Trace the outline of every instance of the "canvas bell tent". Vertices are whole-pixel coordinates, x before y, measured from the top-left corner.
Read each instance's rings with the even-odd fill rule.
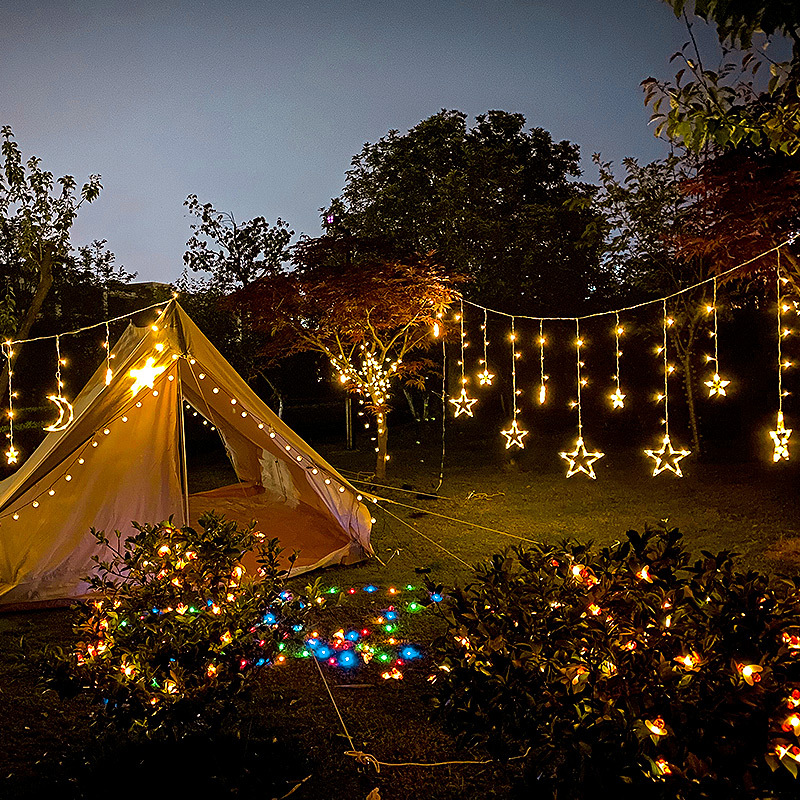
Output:
[[[73,402],[71,423],[51,433],[11,477],[0,483],[0,604],[33,602],[80,595],[86,588],[82,580],[92,568],[91,556],[99,551],[89,528],[132,534],[131,521],[159,522],[172,516],[176,524],[193,524],[208,509],[247,525],[252,519],[266,536],[279,538],[286,554],[299,549],[295,572],[340,563],[351,563],[370,555],[370,514],[351,485],[271,411],[205,337],[176,301],[171,301],[152,327],[129,326],[112,350],[111,371],[103,364]],[[199,494],[188,494],[182,404],[189,404],[219,431],[239,483]]]

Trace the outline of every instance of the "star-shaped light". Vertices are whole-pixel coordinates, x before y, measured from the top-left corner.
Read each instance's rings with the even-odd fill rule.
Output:
[[[768,432],[774,444],[773,459],[776,463],[781,460],[789,460],[789,454],[788,441],[793,430],[785,428],[784,423],[783,411],[778,411],[777,418],[776,430]]]
[[[559,456],[569,462],[569,466],[566,477],[570,477],[578,472],[582,472],[592,479],[597,479],[593,467],[593,463],[605,455],[601,452],[593,452],[587,451],[582,436],[579,436],[576,443],[575,448],[572,452],[561,452]]]
[[[152,389],[155,381],[156,377],[166,370],[166,366],[155,367],[155,357],[148,357],[143,367],[130,370],[129,376],[134,378],[134,384],[130,387],[134,396],[142,389],[147,387]]]
[[[462,386],[460,395],[456,398],[449,398],[449,402],[455,407],[455,417],[459,417],[463,413],[470,417],[473,417],[472,406],[477,402],[477,398],[469,398],[466,392],[466,388]]]
[[[671,443],[669,435],[665,435],[660,450],[645,450],[646,455],[655,461],[653,476],[660,474],[663,470],[669,470],[679,477],[683,476],[679,463],[684,458],[690,455],[692,451],[681,449],[675,449]]]
[[[624,408],[624,398],[627,396],[621,392],[621,391],[618,387],[615,392],[608,397],[612,402],[614,408]]]
[[[9,465],[18,463],[19,451],[12,446],[11,445],[5,453],[6,458]]]
[[[494,374],[490,373],[487,366],[483,371],[478,373],[477,377],[478,377],[480,385],[482,386],[486,385],[491,386],[494,378]]]
[[[508,429],[501,431],[501,435],[506,438],[506,449],[510,449],[512,447],[516,447],[520,449],[524,449],[523,438],[528,435],[528,431],[519,428],[515,418]]]
[[[718,396],[726,396],[726,388],[730,383],[730,381],[722,379],[719,374],[715,372],[710,380],[703,382],[709,389],[709,397]]]

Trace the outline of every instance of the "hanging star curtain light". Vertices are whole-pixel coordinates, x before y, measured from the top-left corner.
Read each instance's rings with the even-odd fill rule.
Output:
[[[656,352],[663,355],[664,393],[657,395],[657,401],[664,401],[664,435],[660,450],[645,449],[646,455],[654,460],[653,477],[668,469],[679,478],[683,476],[679,462],[684,458],[690,455],[691,451],[674,447],[670,440],[669,429],[669,412],[668,383],[669,376],[675,369],[668,363],[668,339],[667,330],[674,322],[667,314],[667,306],[666,299],[662,299],[663,313],[662,318],[663,342]]]
[[[478,373],[479,384],[482,386],[491,386],[495,376],[489,371],[488,362],[488,335],[487,330],[488,314],[488,310],[484,308],[484,319],[481,328],[483,335],[483,359],[479,361],[483,366],[483,370]],[[462,302],[462,310],[463,308],[463,300]]]
[[[544,370],[544,351],[545,339],[543,329],[543,320],[539,319],[539,335],[538,339],[539,349],[540,375],[540,381],[538,393],[538,401],[541,406],[546,402],[546,393],[547,395],[546,385],[547,377]]]
[[[48,395],[48,399],[57,406],[58,413],[58,417],[56,421],[50,425],[45,427],[44,430],[50,432],[63,430],[71,424],[73,417],[73,407],[63,395],[63,384],[61,372],[61,367],[65,365],[66,361],[61,357],[60,342],[60,335],[55,336],[56,362],[56,393]]]
[[[791,366],[791,362],[784,359],[782,348],[782,340],[791,333],[790,329],[784,327],[783,314],[790,308],[783,300],[781,290],[782,280],[780,268],[780,250],[778,250],[776,272],[777,318],[777,350],[778,394],[778,408],[776,426],[775,430],[769,432],[773,445],[773,462],[776,463],[782,460],[789,460],[790,456],[788,443],[792,430],[785,427],[783,408],[783,398],[788,394],[783,387],[783,371]]]
[[[5,453],[6,460],[8,465],[13,465],[18,463],[20,452],[15,448],[14,441],[14,419],[13,400],[14,396],[12,376],[12,360],[14,353],[11,342],[7,341],[3,343],[3,352],[7,361],[8,383],[8,409],[7,414],[9,421],[9,432],[7,436],[9,440],[9,446]]]
[[[708,361],[713,361],[714,367],[714,371],[710,378],[703,383],[709,389],[709,397],[723,397],[727,395],[726,388],[730,383],[730,381],[722,379],[719,373],[718,338],[717,292],[717,277],[713,278],[713,296],[712,305],[706,307],[706,313],[713,313],[713,330],[711,334],[714,344],[714,357],[707,357]]]
[[[506,441],[506,450],[514,447],[520,449],[524,449],[524,438],[528,435],[528,431],[520,428],[518,424],[517,418],[519,411],[517,405],[516,368],[516,362],[520,355],[517,349],[516,324],[515,317],[511,316],[511,330],[510,339],[512,347],[512,420],[508,429],[501,431],[501,435],[505,437]]]
[[[469,398],[466,391],[466,385],[468,380],[465,374],[465,349],[466,345],[465,340],[463,301],[461,301],[458,319],[460,323],[460,365],[461,375],[460,379],[461,389],[459,396],[449,398],[449,402],[454,406],[455,413],[455,417],[465,414],[470,417],[473,417],[472,406],[477,402],[477,398]]]
[[[615,341],[615,373],[614,378],[616,386],[615,391],[609,397],[612,403],[613,409],[620,409],[624,407],[624,400],[626,395],[621,392],[620,379],[620,358],[622,354],[620,347],[620,338],[624,332],[624,328],[620,325],[619,312],[615,312],[615,325],[614,329]]]
[[[578,435],[573,452],[560,452],[559,456],[568,462],[567,479],[579,472],[583,473],[592,479],[597,479],[593,466],[594,462],[603,457],[604,453],[597,451],[593,452],[586,449],[582,434],[582,389],[588,382],[582,375],[582,369],[585,365],[582,359],[581,350],[584,344],[580,332],[580,324],[579,319],[575,319],[576,332],[575,349],[576,347],[577,395],[576,401],[570,405],[577,407],[578,423]]]

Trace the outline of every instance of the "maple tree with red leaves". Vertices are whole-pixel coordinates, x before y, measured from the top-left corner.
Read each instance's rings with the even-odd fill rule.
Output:
[[[392,388],[400,382],[424,387],[425,376],[434,363],[423,355],[436,339],[433,333],[449,305],[460,296],[454,285],[460,280],[435,263],[430,256],[412,256],[400,260],[389,257],[379,243],[343,236],[327,236],[303,240],[293,249],[292,267],[263,277],[238,294],[237,301],[248,309],[255,326],[270,335],[259,356],[269,364],[301,351],[315,351],[325,355],[347,390],[363,399],[366,409],[374,417],[377,433],[376,479],[386,478],[388,423]]]
[[[707,162],[694,177],[683,180],[680,187],[689,200],[691,212],[684,214],[681,229],[674,237],[677,255],[682,259],[707,258],[713,272],[722,273],[754,259],[725,278],[738,279],[769,271],[773,275],[777,257],[775,251],[759,259],[762,253],[787,241],[800,227],[800,158],[750,154],[732,151]],[[781,272],[790,281],[796,292],[800,293],[800,261],[797,248],[781,247]]]

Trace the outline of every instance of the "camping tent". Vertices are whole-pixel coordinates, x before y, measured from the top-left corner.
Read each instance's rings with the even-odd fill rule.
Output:
[[[174,522],[194,524],[204,511],[213,509],[244,525],[255,519],[262,533],[279,538],[286,551],[300,550],[294,572],[359,560],[370,554],[370,516],[356,490],[270,410],[207,339],[174,299],[151,327],[129,326],[112,350],[111,373],[102,365],[74,401],[72,422],[61,430],[51,432],[15,474],[0,483],[0,604],[38,601],[76,596],[87,588],[81,579],[89,573],[97,546],[89,528],[132,534],[131,521],[158,522],[174,516]],[[194,495],[188,494],[182,404],[189,404],[220,432],[239,483]]]

